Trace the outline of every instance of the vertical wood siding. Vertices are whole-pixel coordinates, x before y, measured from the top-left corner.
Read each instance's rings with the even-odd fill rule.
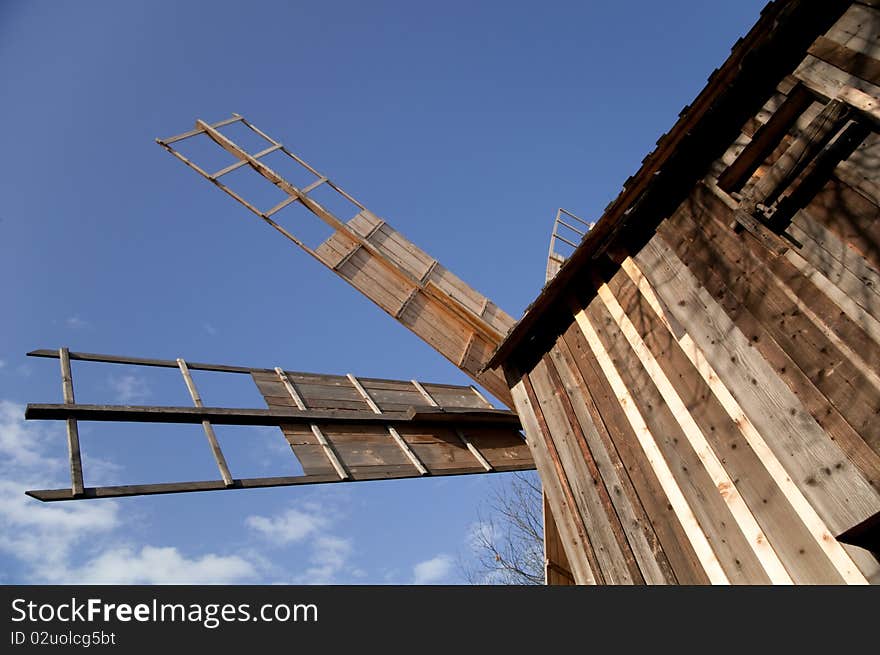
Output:
[[[800,66],[780,84],[682,204],[645,237],[621,237],[570,288],[571,323],[544,349],[511,359],[504,365],[575,581],[579,583],[632,584],[777,583],[828,584],[880,582],[880,564],[867,550],[840,542],[836,537],[880,514],[880,136],[878,130],[880,92],[880,10],[857,2],[809,50]]]

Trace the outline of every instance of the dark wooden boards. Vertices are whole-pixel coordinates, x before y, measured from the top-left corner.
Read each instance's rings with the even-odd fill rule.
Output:
[[[429,407],[408,407],[403,411],[385,413],[380,416],[368,411],[325,410],[265,409],[199,407],[69,404],[51,404],[29,403],[24,417],[29,420],[64,420],[69,418],[94,421],[172,423],[200,423],[206,420],[216,424],[237,425],[277,426],[281,424],[343,422],[376,423],[454,423],[462,425],[488,425],[505,426],[519,429],[519,420],[516,414],[510,410],[433,409]]]
[[[149,495],[279,487],[343,482],[336,473],[322,475],[315,475],[236,479],[231,486],[226,486],[223,480],[217,480],[95,487],[85,487],[82,496],[74,496],[70,489],[58,489],[30,490],[25,493],[32,497],[45,502],[71,500],[124,497]],[[402,479],[421,477],[409,467],[382,467],[355,475],[351,480],[345,482],[359,482],[375,480]],[[508,472],[534,469],[534,464],[526,464],[498,465],[497,472]],[[469,475],[485,473],[482,469],[476,470],[471,467],[457,469],[449,469],[445,475]]]

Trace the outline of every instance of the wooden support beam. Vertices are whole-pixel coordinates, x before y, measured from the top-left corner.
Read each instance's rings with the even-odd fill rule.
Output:
[[[80,447],[77,422],[74,418],[67,418],[66,423],[68,448],[71,477],[71,491],[74,496],[82,495],[84,487]],[[66,405],[75,403],[69,353],[68,348],[64,347],[58,350],[61,369],[63,398]]]
[[[455,428],[456,434],[463,444],[481,465],[485,470],[490,472],[493,471],[493,467],[486,459],[461,429]]]
[[[71,361],[85,361],[107,363],[125,364],[154,367],[179,368],[177,360],[170,360],[134,357],[78,352],[71,352],[67,355]],[[238,366],[191,362],[187,362],[188,370],[200,370],[222,372],[250,374],[254,372],[271,372],[273,369],[254,368]],[[56,358],[60,356],[58,350],[48,349],[39,349],[27,353],[27,356],[50,358]]]
[[[429,471],[419,459],[399,433],[391,424],[386,426],[389,433],[407,457],[420,473],[422,475],[428,475]],[[381,416],[383,413],[370,395],[360,383],[355,376],[349,373],[347,377],[374,413]]]
[[[382,414],[382,410],[378,406],[368,392],[364,388],[354,375],[348,372],[347,377],[352,384],[370,408],[375,414]]]
[[[324,450],[325,454],[333,467],[342,480],[348,479],[350,474],[339,459],[338,454],[321,429],[316,423],[309,423],[310,429]],[[280,367],[276,367],[275,370],[298,409],[305,410],[306,408],[305,404],[286,374]]]
[[[428,404],[434,407],[438,407],[439,405],[426,389],[416,380],[414,379],[410,381],[422,395],[426,400]]]
[[[24,417],[28,420],[65,420],[69,418],[93,421],[169,423],[196,424],[206,420],[214,424],[229,425],[276,426],[287,424],[330,423],[401,423],[422,422],[430,424],[446,424],[452,422],[462,425],[476,425],[519,428],[519,419],[516,413],[509,410],[491,409],[410,407],[407,411],[376,413],[341,410],[297,410],[197,407],[66,404],[49,404],[33,403],[27,405]]]
[[[248,163],[246,160],[240,160],[212,174],[209,178],[213,181],[220,177],[240,168]],[[276,144],[253,155],[254,159],[258,159],[282,148],[281,144]]]
[[[783,254],[793,245],[797,245],[792,238],[773,231],[768,224],[759,218],[753,215],[744,209],[739,208],[734,211],[734,220],[731,227],[741,226],[757,238],[759,242],[771,252],[778,254]]]
[[[235,480],[232,486],[228,486],[221,480],[193,481],[151,484],[98,487],[86,487],[82,495],[74,496],[69,488],[59,489],[30,490],[25,493],[34,498],[45,502],[177,493],[247,489],[334,483],[348,483],[384,479],[407,479],[423,477],[420,473],[414,473],[412,467],[405,465],[400,467],[372,467],[376,469],[352,474],[352,479],[342,480],[334,473],[315,475],[270,477],[266,478],[247,478]],[[534,470],[534,463],[500,464],[496,466],[494,472],[505,472]],[[472,467],[445,469],[439,475],[485,475],[486,471]]]
[[[804,131],[795,138],[787,149],[773,165],[744,195],[749,202],[756,204],[772,205],[779,196],[815,156],[844,125],[849,114],[849,106],[840,100],[831,100],[810,123]]]
[[[171,137],[163,139],[156,138],[156,141],[161,145],[167,145],[204,133],[204,129],[196,128],[196,129]],[[216,129],[239,121],[243,121],[243,117],[237,114],[233,114],[230,118],[214,123],[210,126]]]
[[[225,486],[232,486],[234,482],[210,421],[203,420],[202,425]],[[199,408],[203,406],[201,398],[192,378],[186,363],[182,358],[178,358],[177,362],[195,406]]]
[[[321,176],[319,179],[311,183],[302,189],[301,191],[304,195],[309,193],[319,186],[329,181],[326,177]]]
[[[493,467],[467,437],[461,429],[457,427],[455,429],[456,434],[462,443],[474,456],[477,461],[483,466],[486,471],[492,471]],[[429,393],[418,381],[413,379],[412,383],[428,402],[430,406],[438,407],[438,404]]]
[[[472,391],[483,404],[488,408],[492,409],[493,407],[492,403],[488,401],[482,393],[473,385],[469,385],[469,387]]]
[[[779,144],[795,123],[798,118],[814,101],[814,96],[802,85],[797,85],[773,114],[766,123],[762,125],[736,159],[718,178],[718,187],[728,193],[740,190],[767,157]]]

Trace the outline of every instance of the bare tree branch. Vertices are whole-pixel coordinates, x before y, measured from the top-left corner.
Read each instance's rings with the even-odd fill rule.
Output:
[[[542,493],[539,477],[533,472],[519,472],[499,477],[494,480],[491,494],[485,505],[478,513],[478,520],[471,535],[472,556],[469,562],[459,564],[465,578],[472,584],[488,584],[537,585],[544,584],[544,571]]]

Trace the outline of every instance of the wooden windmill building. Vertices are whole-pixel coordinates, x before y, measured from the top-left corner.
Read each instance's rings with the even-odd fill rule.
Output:
[[[29,405],[28,417],[67,420],[73,481],[71,489],[30,492],[48,500],[537,468],[545,491],[547,582],[558,584],[880,583],[880,197],[880,10],[876,1],[772,2],[672,128],[563,263],[552,247],[545,287],[518,323],[281,144],[236,115],[159,143],[362,292],[516,412],[492,408],[473,388],[400,381],[335,378],[268,368],[212,367],[253,376],[269,409],[235,410],[205,407],[187,371],[212,365],[141,359],[139,364],[180,367],[196,407],[133,408],[76,405],[69,373],[70,359],[134,360],[46,350],[32,354],[61,357],[66,383],[63,405]],[[160,420],[203,423],[222,479],[140,487],[90,488],[83,483],[76,431],[76,420]],[[210,429],[213,422],[278,425],[307,473],[297,479],[238,480],[225,462]],[[287,194],[275,208],[257,207],[223,181],[228,174],[246,167]],[[235,157],[232,165],[210,172],[181,153],[178,144],[190,138],[209,139]],[[306,209],[333,232],[319,243],[310,244],[281,219],[292,206]],[[248,153],[222,132],[233,121],[245,125],[266,140],[264,149]],[[292,161],[312,176],[297,186],[278,171],[271,157]],[[317,199],[322,191],[351,202],[352,212],[342,216]],[[522,425],[529,452],[516,430]]]

